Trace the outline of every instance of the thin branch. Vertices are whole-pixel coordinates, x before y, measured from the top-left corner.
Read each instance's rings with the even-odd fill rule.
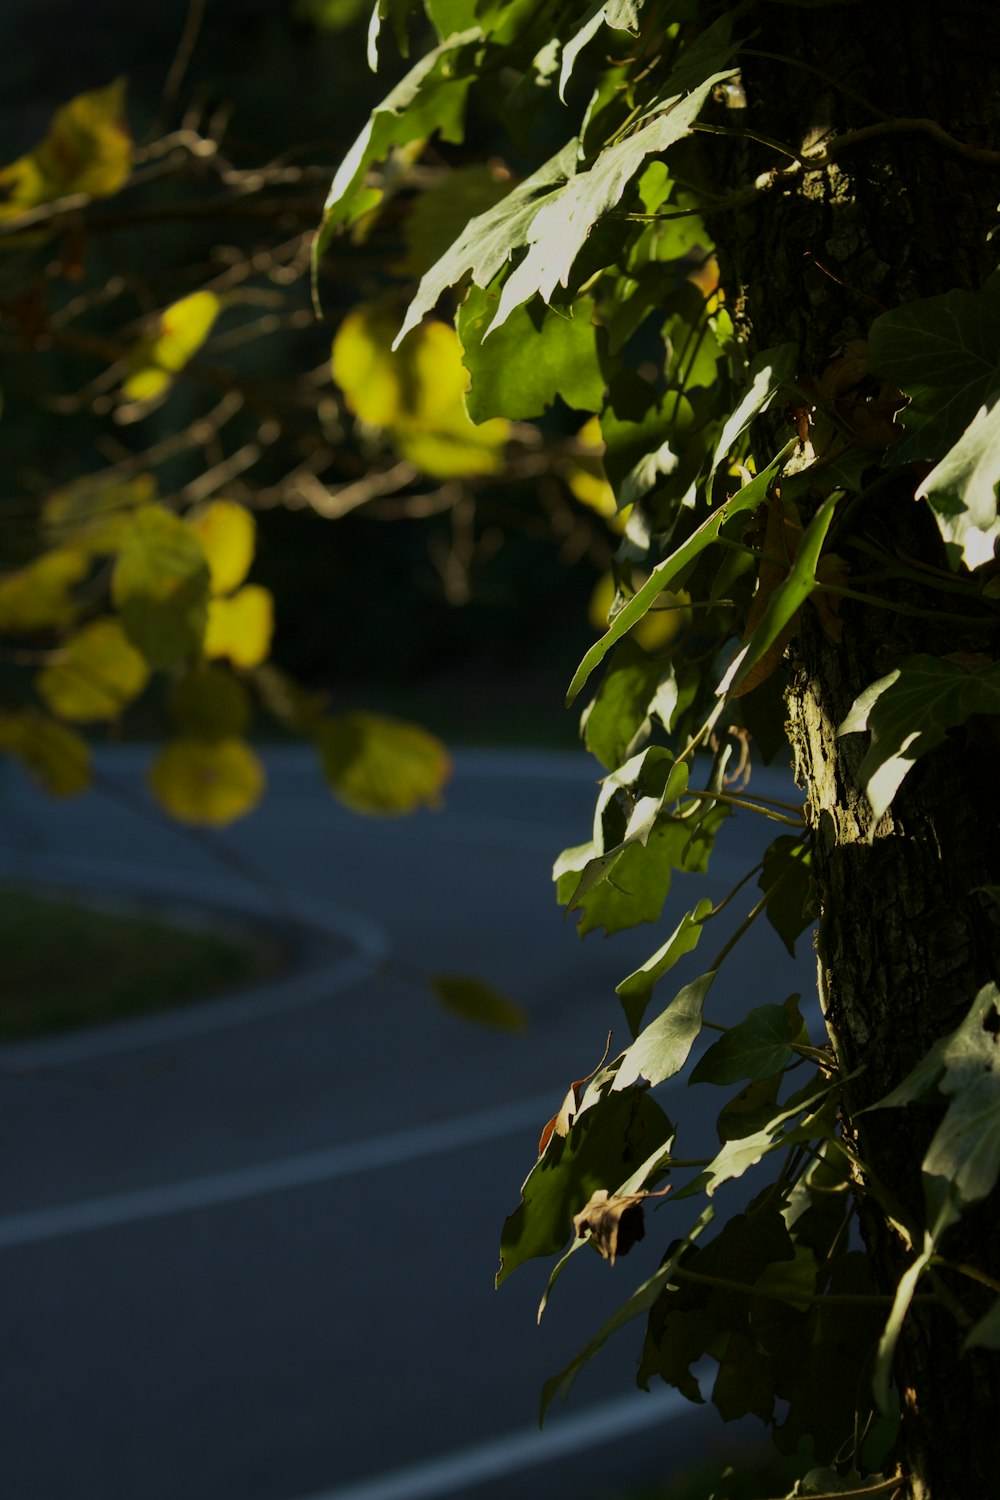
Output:
[[[177,46],[164,83],[161,99],[162,118],[166,120],[171,113],[178,97],[182,83],[195,49],[205,15],[207,0],[191,0]]]

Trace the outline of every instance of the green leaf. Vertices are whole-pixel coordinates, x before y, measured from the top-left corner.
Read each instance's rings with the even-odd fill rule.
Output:
[[[997,505],[997,486],[1000,481],[1000,389],[992,387],[985,404],[980,408],[963,434],[919,486],[916,495],[927,500],[933,511],[952,566],[956,568],[961,560],[970,570],[992,560],[1000,530]]]
[[[992,983],[981,988],[965,1021],[948,1037],[939,1055],[944,1069],[938,1083],[939,1090],[952,1099],[933,1138],[921,1167],[926,1176],[942,1178],[965,1205],[979,1201],[992,1192],[1000,1172],[1000,989]]]
[[[724,1106],[717,1119],[717,1133],[721,1144],[733,1140],[742,1140],[762,1130],[778,1111],[777,1098],[783,1075],[777,1074],[749,1084]]]
[[[612,381],[608,401],[601,414],[601,434],[606,446],[604,467],[620,508],[637,502],[665,480],[677,476],[671,489],[686,489],[690,471],[698,466],[701,454],[691,436],[696,416],[688,399],[676,390],[661,395],[633,371],[624,371]]]
[[[490,985],[472,976],[460,975],[438,975],[432,977],[430,983],[433,992],[445,1008],[466,1020],[492,1028],[517,1033],[523,1032],[529,1024],[525,1011]]]
[[[581,935],[604,926],[608,935],[639,924],[657,920],[671,885],[671,871],[681,866],[693,831],[681,823],[662,823],[649,834],[645,842],[638,840],[605,854],[595,853],[593,844],[582,846],[561,856],[554,869],[558,899],[572,911],[578,909],[584,913],[577,927]]]
[[[0,714],[0,750],[12,754],[47,792],[56,797],[74,796],[88,789],[92,780],[90,748],[79,734],[36,710],[30,708],[14,713]]]
[[[925,1230],[922,1249],[899,1281],[889,1315],[877,1347],[873,1377],[873,1390],[878,1409],[886,1415],[896,1409],[890,1393],[892,1367],[899,1336],[919,1281],[931,1262],[943,1233],[958,1219],[961,1212],[950,1194],[939,1195],[936,1206],[930,1217],[930,1226]]]
[[[497,1286],[527,1259],[558,1253],[573,1234],[573,1218],[599,1188],[617,1192],[633,1171],[673,1135],[673,1126],[658,1105],[643,1091],[599,1095],[593,1104],[576,1115],[564,1136],[553,1132],[545,1149],[521,1187],[522,1202],[505,1223],[501,1240],[501,1258]]]
[[[712,900],[703,897],[691,912],[686,913],[678,926],[664,944],[640,967],[618,985],[616,991],[620,998],[634,1037],[638,1031],[655,985],[678,961],[698,944],[702,933],[704,920],[712,909]]]
[[[813,924],[814,919],[810,905],[811,889],[809,869],[811,857],[810,845],[792,835],[779,835],[765,852],[762,869],[757,884],[767,897],[765,909],[769,921],[793,958],[796,938]]]
[[[1000,1351],[1000,1297],[998,1297],[988,1312],[977,1321],[964,1340],[961,1351],[963,1355],[973,1348],[983,1348]]]
[[[483,347],[483,337],[500,299],[494,287],[484,291],[472,286],[458,314],[457,330],[463,349],[463,362],[472,379],[465,400],[470,417],[477,423],[499,415],[514,421],[541,415],[559,396],[572,408],[594,413],[601,408],[605,385],[601,355],[604,333],[594,322],[594,303],[588,298],[577,299],[570,315],[548,309],[519,308]]]
[[[672,1246],[670,1254],[654,1274],[644,1282],[606,1322],[564,1369],[545,1383],[540,1410],[540,1422],[544,1419],[548,1407],[557,1394],[565,1399],[579,1371],[600,1349],[614,1333],[631,1321],[647,1312],[654,1304],[673,1274],[686,1249],[701,1235],[714,1218],[714,1209],[710,1204],[703,1211],[684,1239]]]
[[[728,1140],[702,1173],[675,1195],[679,1199],[703,1191],[711,1198],[725,1182],[740,1178],[748,1169],[773,1151],[784,1149],[800,1140],[814,1140],[830,1135],[833,1125],[823,1109],[837,1085],[827,1085],[815,1092],[803,1091],[802,1096],[778,1108],[766,1125],[752,1135]],[[783,1131],[782,1126],[800,1116],[806,1117],[799,1125]]]
[[[357,712],[328,717],[315,732],[325,779],[337,798],[355,811],[378,816],[396,816],[411,813],[421,807],[439,808],[442,790],[450,775],[451,762],[444,744],[434,736],[418,726],[378,714]]]
[[[709,474],[713,475],[755,418],[766,410],[782,386],[794,375],[798,359],[798,346],[793,343],[786,343],[763,351],[754,358],[747,373],[748,387],[734,412],[725,422],[714,453]]]
[[[750,1011],[745,1020],[732,1028],[710,1047],[694,1069],[689,1081],[727,1085],[744,1080],[755,1082],[769,1078],[786,1067],[794,1055],[790,1044],[797,1039],[800,1028],[782,1005],[766,1005]]]
[[[482,164],[470,164],[450,170],[442,179],[419,194],[410,208],[403,225],[406,254],[398,269],[407,276],[420,277],[443,256],[460,236],[472,218],[491,209],[507,196],[512,189],[509,174]]]
[[[873,322],[869,336],[868,367],[872,373],[897,385],[911,400],[899,416],[906,434],[887,451],[886,464],[941,460],[960,440],[982,406],[992,403],[1000,374],[1000,282],[992,277],[977,294],[957,289],[936,297],[911,301],[880,316]]]
[[[744,645],[734,658],[716,691],[720,696],[733,694],[748,677],[814,590],[817,582],[816,574],[823,546],[832,521],[835,508],[842,497],[842,492],[835,491],[824,500],[806,528],[788,575],[774,591],[762,615]]]
[[[675,1076],[683,1069],[692,1047],[702,1028],[702,1013],[704,1001],[717,975],[713,970],[685,986],[663,1012],[641,1032],[624,1054],[612,1088],[616,1092],[626,1088],[642,1078],[652,1087]]]
[[[172,684],[168,696],[168,708],[172,722],[182,737],[208,741],[242,737],[249,728],[252,717],[251,701],[246,688],[231,672],[215,666],[199,664],[189,670]]]
[[[352,223],[379,200],[363,192],[366,174],[370,166],[385,159],[392,148],[429,137],[438,131],[446,141],[461,142],[466,94],[472,82],[476,43],[483,41],[480,27],[473,27],[447,39],[420,59],[370,116],[369,121],[338,168],[329,191],[314,254],[318,262],[336,227]]]
[[[628,136],[602,151],[590,169],[580,171],[543,205],[534,216],[527,236],[528,250],[505,283],[491,329],[501,326],[512,311],[538,293],[549,303],[558,286],[568,286],[574,262],[594,228],[619,203],[626,190],[649,156],[663,152],[688,134],[714,84],[722,74],[705,80],[687,96],[663,100],[655,117]]]
[[[720,506],[667,558],[655,567],[647,580],[614,618],[607,632],[586,653],[568,689],[567,702],[571,703],[606,654],[646,613],[658,597],[701,552],[716,540],[723,526],[737,515],[755,508],[766,498],[769,489],[796,444],[792,439],[767,467],[730,499]]]
[[[58,661],[37,674],[34,684],[51,711],[61,717],[83,724],[114,718],[145,689],[150,672],[145,659],[129,643],[118,620],[108,618],[93,621],[64,641]]]
[[[575,170],[578,144],[574,139],[492,208],[469,221],[461,235],[442,258],[424,274],[393,345],[396,349],[410,330],[418,325],[426,314],[432,311],[445,291],[459,283],[470,271],[473,284],[480,288],[489,286],[517,250],[527,242],[528,232],[538,210],[539,202],[550,199]]]
[[[973,714],[995,715],[1000,713],[1000,665],[995,663],[970,671],[956,662],[922,654],[907,657],[901,667],[871,685],[856,700],[837,732],[839,736],[871,729],[872,741],[857,773],[874,814],[869,839],[915,761],[944,741],[948,731],[961,725]]]
[[[559,83],[559,98],[565,102],[565,90],[573,71],[577,58],[586,45],[600,30],[603,25],[615,30],[637,33],[643,0],[597,0],[589,9],[579,29],[564,46]]]
[[[154,503],[134,510],[124,535],[112,577],[111,593],[127,635],[153,668],[168,668],[198,655],[202,649],[208,614],[210,574],[204,553],[193,531],[163,506]]]
[[[248,744],[236,737],[209,740],[182,737],[167,742],[158,753],[148,772],[149,785],[160,805],[173,817],[184,823],[207,827],[224,827],[251,812],[263,796],[266,780],[263,764]]]
[[[620,765],[635,752],[635,744],[649,728],[649,716],[661,682],[672,673],[662,662],[651,659],[633,639],[627,637],[620,644],[602,680],[598,691],[581,720],[581,729],[586,747],[609,770]]]

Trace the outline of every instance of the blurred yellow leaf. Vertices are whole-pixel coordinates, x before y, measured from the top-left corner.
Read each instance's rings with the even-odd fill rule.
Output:
[[[11,753],[49,793],[55,796],[72,796],[86,790],[91,783],[90,752],[87,743],[80,735],[34,709],[26,709],[16,713],[0,715],[0,749]]]
[[[492,986],[472,976],[460,975],[436,975],[430,981],[432,989],[444,1007],[468,1021],[509,1032],[520,1033],[527,1029],[530,1022],[525,1011]]]
[[[135,345],[129,356],[129,372],[122,384],[122,394],[130,400],[143,401],[161,395],[170,385],[175,374],[182,370],[208,337],[221,309],[220,299],[210,291],[202,290],[191,294],[166,308],[161,315],[156,330]]]
[[[221,827],[249,813],[258,803],[265,787],[265,773],[260,760],[246,742],[238,738],[209,741],[193,738],[179,738],[167,743],[156,757],[148,773],[149,786],[160,805],[172,816],[183,822],[204,826]]]
[[[121,188],[130,175],[132,143],[124,112],[125,78],[120,78],[105,88],[79,94],[55,111],[45,139],[32,151],[0,171],[0,219],[10,219],[38,205],[71,194],[84,193],[94,197],[111,196]]]
[[[205,655],[211,659],[226,657],[237,666],[245,668],[254,667],[265,661],[270,651],[274,620],[272,595],[266,588],[249,584],[230,597],[212,599],[209,606],[207,631],[205,638]]]
[[[129,643],[117,619],[106,618],[93,621],[65,641],[59,662],[44,669],[36,675],[35,686],[51,711],[63,718],[82,723],[114,718],[145,689],[150,672],[145,659]]]
[[[631,632],[632,638],[647,651],[655,652],[668,644],[690,623],[691,613],[685,606],[690,605],[690,596],[684,589],[674,593],[664,591]],[[587,616],[595,629],[603,633],[608,627],[611,609],[616,596],[616,588],[613,576],[609,571],[598,581],[592,593]],[[642,579],[637,579],[635,587],[641,586]]]
[[[346,806],[363,813],[387,816],[406,814],[425,806],[436,808],[451,771],[451,761],[443,743],[421,727],[378,714],[358,712],[326,718],[316,736],[324,775],[332,791]]]
[[[464,400],[470,378],[461,361],[461,345],[452,326],[429,320],[413,330],[394,354],[391,349],[397,322],[390,316],[371,307],[356,310],[343,321],[333,343],[332,372],[350,410],[367,425],[386,429],[400,455],[433,477],[444,478],[494,472],[503,465],[503,448],[509,434],[509,424],[504,419],[492,419],[478,426],[469,419]]]
[[[93,556],[110,555],[118,551],[135,507],[153,502],[156,496],[156,483],[153,475],[141,474],[129,480],[119,482],[103,480],[100,476],[84,478],[50,495],[42,507],[43,526],[54,545],[77,547]]]
[[[217,499],[189,511],[185,519],[200,541],[210,570],[212,594],[229,594],[244,581],[254,557],[256,524],[253,514],[243,506],[225,499]]]
[[[250,725],[252,714],[250,697],[243,685],[227,669],[201,664],[192,668],[171,687],[168,703],[171,718],[182,735],[210,741],[242,736]]]
[[[88,559],[80,552],[65,548],[58,548],[43,554],[23,569],[0,579],[0,631],[29,634],[42,630],[65,629],[74,622],[78,607],[70,595],[70,589],[84,577],[88,570]]]
[[[130,518],[112,576],[112,597],[130,641],[141,651],[152,667],[165,668],[200,654],[207,620],[210,573],[200,544],[193,531],[162,505],[152,504],[138,508]]]

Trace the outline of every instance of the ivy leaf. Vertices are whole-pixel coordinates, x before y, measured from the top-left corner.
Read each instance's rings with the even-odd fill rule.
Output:
[[[410,207],[403,225],[406,254],[398,269],[407,276],[420,277],[443,256],[456,241],[473,218],[491,209],[511,191],[510,174],[505,169],[479,164],[470,164],[448,171],[440,181],[421,192]]]
[[[622,764],[634,751],[635,742],[649,728],[649,716],[661,682],[670,675],[662,662],[651,659],[633,639],[626,638],[620,644],[594,698],[581,719],[581,730],[586,747],[609,770]]]
[[[364,193],[365,176],[370,165],[385,159],[393,147],[424,139],[439,131],[444,140],[456,143],[462,141],[465,98],[472,81],[476,44],[484,38],[478,25],[449,37],[419,60],[376,109],[337,170],[326,201],[322,223],[316,238],[314,260],[317,264],[337,226],[351,224],[380,200],[380,194]]]
[[[125,532],[112,577],[111,593],[128,637],[154,668],[167,668],[201,653],[207,620],[210,573],[202,548],[192,530],[163,506],[152,504],[135,509]]]
[[[448,1010],[468,1021],[508,1032],[521,1033],[527,1028],[528,1018],[524,1010],[490,985],[472,976],[460,975],[436,975],[430,981],[432,990],[442,1005]]]
[[[1000,1351],[1000,1297],[998,1297],[988,1312],[978,1320],[965,1338],[961,1351],[963,1355],[972,1348],[983,1348]]]
[[[737,515],[755,508],[766,498],[769,489],[796,444],[792,439],[767,467],[730,499],[717,508],[669,557],[655,567],[647,580],[617,614],[605,634],[586,653],[568,689],[567,702],[571,703],[610,649],[643,617],[658,597],[718,536],[723,526]]]
[[[892,382],[911,399],[899,416],[905,435],[887,451],[886,462],[890,464],[941,460],[960,440],[981,407],[990,404],[1000,376],[1000,281],[992,277],[978,293],[956,289],[938,297],[914,300],[879,316],[871,326],[867,366],[873,374]]]
[[[479,423],[497,415],[514,421],[539,416],[560,396],[569,407],[591,412],[601,409],[605,387],[601,351],[605,340],[603,331],[594,322],[594,302],[587,298],[577,299],[570,315],[548,309],[519,308],[483,349],[483,335],[494,314],[500,294],[493,288],[483,291],[473,285],[457,316],[457,331],[463,349],[462,360],[472,379],[464,403],[473,422]]]
[[[548,303],[558,286],[568,286],[574,262],[591,232],[615,208],[648,157],[663,152],[688,134],[714,84],[723,74],[706,79],[686,97],[677,96],[662,102],[655,117],[628,136],[601,152],[589,170],[579,171],[534,214],[527,237],[528,251],[505,282],[498,309],[487,333],[503,324],[512,311],[537,293]]]
[[[794,1055],[790,1044],[797,1040],[801,1027],[782,1005],[767,1005],[751,1010],[745,1019],[726,1033],[708,1049],[692,1073],[690,1083],[706,1082],[721,1085],[728,1085],[743,1080],[758,1082],[782,1071]]]
[[[917,498],[926,498],[933,511],[953,569],[962,561],[970,570],[992,560],[1000,530],[997,506],[997,486],[1000,481],[1000,388],[992,387],[986,404],[982,405],[961,437],[921,483],[916,492]]]
[[[922,1168],[924,1175],[943,1179],[964,1205],[980,1201],[992,1191],[1000,1174],[1000,993],[995,984],[987,984],[979,992],[966,1019],[948,1039],[939,1056],[944,1068],[937,1087],[952,1099],[924,1157]]]
[[[578,1373],[614,1333],[631,1321],[647,1312],[654,1304],[673,1274],[686,1249],[702,1234],[714,1218],[714,1209],[710,1204],[701,1214],[684,1239],[672,1246],[670,1253],[655,1273],[642,1284],[606,1322],[564,1369],[544,1384],[539,1421],[544,1421],[545,1413],[557,1393],[565,1400]]]
[[[923,654],[909,656],[898,669],[872,684],[858,697],[837,732],[839,736],[871,729],[872,741],[857,773],[874,814],[868,841],[873,838],[875,827],[890,805],[903,780],[917,759],[944,741],[948,731],[961,725],[973,714],[997,715],[1000,711],[1000,665],[993,664],[970,671],[957,662]]]
[[[896,1410],[890,1391],[892,1365],[900,1333],[919,1281],[930,1264],[942,1235],[960,1217],[960,1210],[951,1193],[936,1194],[936,1201],[929,1216],[929,1227],[925,1229],[922,1249],[900,1279],[889,1314],[877,1347],[873,1376],[873,1390],[879,1410],[887,1416]]]
[[[809,870],[811,854],[809,845],[792,835],[779,835],[765,851],[762,870],[757,883],[766,896],[765,913],[792,958],[797,937],[812,925],[813,917],[809,904],[811,891]]]
[[[716,1126],[719,1139],[722,1144],[732,1140],[742,1140],[762,1130],[777,1112],[777,1098],[783,1075],[777,1074],[747,1085],[723,1107],[718,1117]]]
[[[640,500],[663,481],[681,473],[686,478],[698,464],[700,455],[690,436],[696,419],[690,401],[679,391],[658,392],[634,372],[624,371],[612,381],[608,401],[601,414],[601,434],[605,444],[604,467],[621,509]]]
[[[748,386],[734,412],[726,420],[718,439],[710,468],[710,476],[714,474],[742,435],[746,432],[752,421],[768,407],[781,387],[794,375],[798,357],[798,346],[793,343],[786,343],[760,352],[752,361],[747,374]]]
[[[576,167],[578,142],[574,139],[492,208],[472,219],[458,239],[441,259],[424,274],[393,344],[396,349],[410,330],[418,325],[426,314],[432,311],[445,291],[459,283],[470,271],[473,284],[483,289],[491,284],[516,251],[527,243],[527,236],[541,201],[548,199],[571,177]]]
[[[678,926],[664,944],[640,967],[618,985],[616,991],[622,1003],[634,1037],[637,1033],[655,985],[682,957],[694,949],[701,937],[704,921],[713,906],[710,898],[703,898],[691,912],[686,913]]]
[[[645,1160],[674,1135],[672,1123],[647,1093],[633,1090],[626,1094],[606,1093],[573,1119],[565,1135],[554,1133],[522,1186],[520,1205],[504,1224],[501,1241],[501,1257],[497,1286],[527,1259],[558,1253],[573,1233],[573,1217],[581,1211],[599,1188],[617,1191],[637,1165]]]
[[[691,1049],[702,1028],[702,1013],[704,1001],[717,975],[713,970],[684,987],[660,1016],[644,1029],[624,1054],[612,1087],[614,1093],[626,1088],[643,1078],[651,1087],[677,1075],[685,1065]]]
[[[596,4],[591,5],[579,29],[563,48],[562,61],[558,91],[560,100],[565,101],[565,90],[573,71],[577,57],[592,38],[597,35],[603,25],[615,30],[637,34],[642,6],[642,0],[596,0]]]
[[[835,1085],[828,1085],[813,1093],[806,1091],[785,1105],[780,1106],[765,1125],[752,1135],[727,1140],[713,1160],[694,1181],[688,1184],[677,1194],[678,1199],[703,1191],[711,1198],[725,1182],[738,1179],[764,1156],[802,1140],[813,1140],[830,1135],[832,1124],[822,1107],[828,1102]],[[800,1124],[783,1131],[783,1126],[800,1115],[806,1117]]]
[[[734,658],[716,691],[719,696],[739,696],[739,690],[744,684],[755,683],[751,674],[786,628],[792,623],[798,611],[816,587],[821,552],[832,521],[835,508],[843,493],[836,490],[824,500],[806,528],[787,576],[775,590],[748,639]]]

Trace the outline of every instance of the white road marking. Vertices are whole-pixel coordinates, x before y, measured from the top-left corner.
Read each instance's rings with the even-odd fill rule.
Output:
[[[51,1207],[25,1211],[0,1218],[0,1248],[11,1248],[249,1199],[273,1192],[318,1184],[504,1138],[522,1131],[532,1140],[554,1108],[552,1093],[546,1094],[435,1123],[413,1127],[354,1143],[308,1152],[255,1165]]]
[[[628,1395],[584,1410],[568,1418],[551,1422],[544,1430],[523,1429],[450,1453],[342,1486],[303,1496],[298,1500],[435,1500],[475,1484],[514,1474],[519,1470],[550,1461],[568,1453],[577,1453],[600,1444],[673,1419],[691,1409],[689,1402],[675,1390],[662,1394]]]

